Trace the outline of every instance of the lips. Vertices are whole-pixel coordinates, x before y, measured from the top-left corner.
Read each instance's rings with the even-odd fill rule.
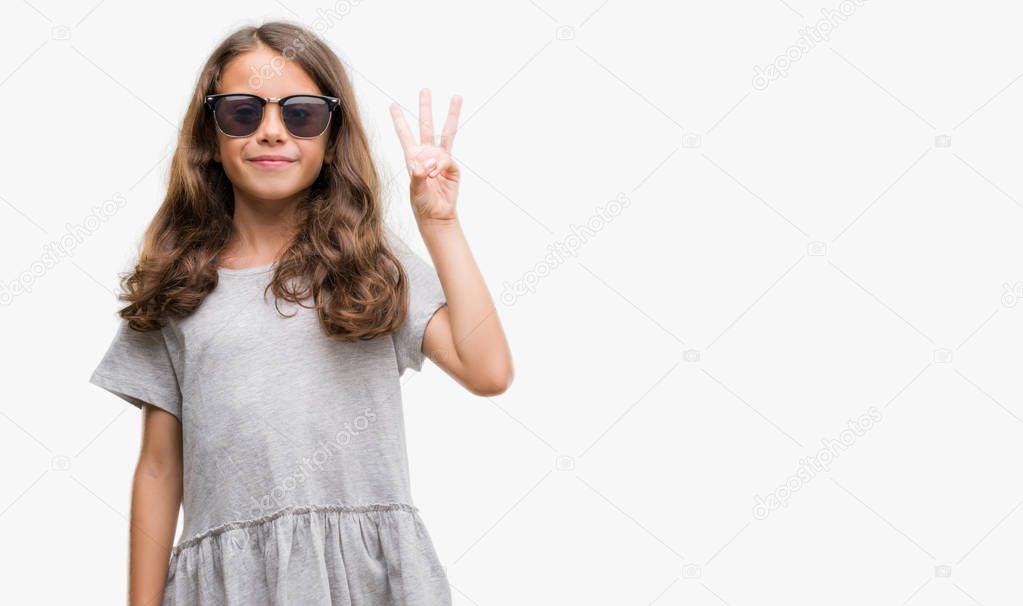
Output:
[[[274,155],[263,155],[250,158],[247,160],[254,162],[292,162],[295,160],[289,157]]]
[[[247,159],[251,165],[262,170],[283,170],[291,167],[296,162],[292,158],[278,155],[262,155]]]

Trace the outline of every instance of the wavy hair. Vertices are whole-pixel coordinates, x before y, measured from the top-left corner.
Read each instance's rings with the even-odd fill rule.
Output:
[[[306,202],[300,205],[296,235],[278,260],[267,290],[273,290],[277,312],[280,298],[317,311],[322,330],[330,338],[345,341],[366,340],[395,331],[407,316],[408,276],[387,241],[380,202],[380,182],[372,160],[369,144],[358,114],[352,85],[337,55],[317,35],[299,25],[279,21],[237,29],[214,50],[199,75],[178,137],[165,198],[145,231],[135,269],[120,276],[122,292],[118,298],[128,304],[118,312],[137,331],[158,330],[166,317],[181,318],[193,312],[217,285],[220,260],[231,233],[234,207],[233,189],[221,164],[213,160],[218,144],[213,117],[205,111],[204,97],[213,93],[227,63],[240,54],[263,45],[298,63],[327,95],[340,97],[340,119],[331,119],[324,163]]]

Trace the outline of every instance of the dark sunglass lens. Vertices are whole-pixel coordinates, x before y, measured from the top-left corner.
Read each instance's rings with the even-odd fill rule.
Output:
[[[287,128],[294,136],[310,138],[318,136],[323,133],[327,126],[330,118],[330,106],[326,100],[318,97],[300,96],[288,99],[281,109],[283,120]]]
[[[262,115],[262,103],[256,98],[238,95],[219,98],[216,105],[216,118],[219,126],[224,133],[231,136],[247,136],[256,130],[260,123]]]

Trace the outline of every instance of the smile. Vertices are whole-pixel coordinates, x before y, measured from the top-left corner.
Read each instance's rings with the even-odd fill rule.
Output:
[[[252,164],[261,168],[281,168],[290,166],[295,163],[289,160],[273,160],[269,159],[265,160],[259,159],[254,160],[247,160]]]

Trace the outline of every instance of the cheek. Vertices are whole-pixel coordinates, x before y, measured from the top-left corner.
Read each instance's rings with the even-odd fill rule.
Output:
[[[303,166],[303,171],[307,176],[311,175],[315,178],[319,173],[323,165],[325,153],[325,143],[317,141],[315,142],[304,142],[300,146],[300,150]]]
[[[247,180],[247,176],[248,172],[243,159],[244,155],[244,140],[228,139],[221,141],[219,146],[220,162],[226,176],[233,183],[241,183]]]
[[[218,147],[215,156],[215,160],[225,165],[230,164],[239,163],[241,155],[241,146],[242,142],[240,140],[228,138],[218,133]]]
[[[322,164],[325,153],[325,140],[321,138],[320,140],[310,141],[303,141],[299,144],[300,150],[303,160],[318,166]]]

